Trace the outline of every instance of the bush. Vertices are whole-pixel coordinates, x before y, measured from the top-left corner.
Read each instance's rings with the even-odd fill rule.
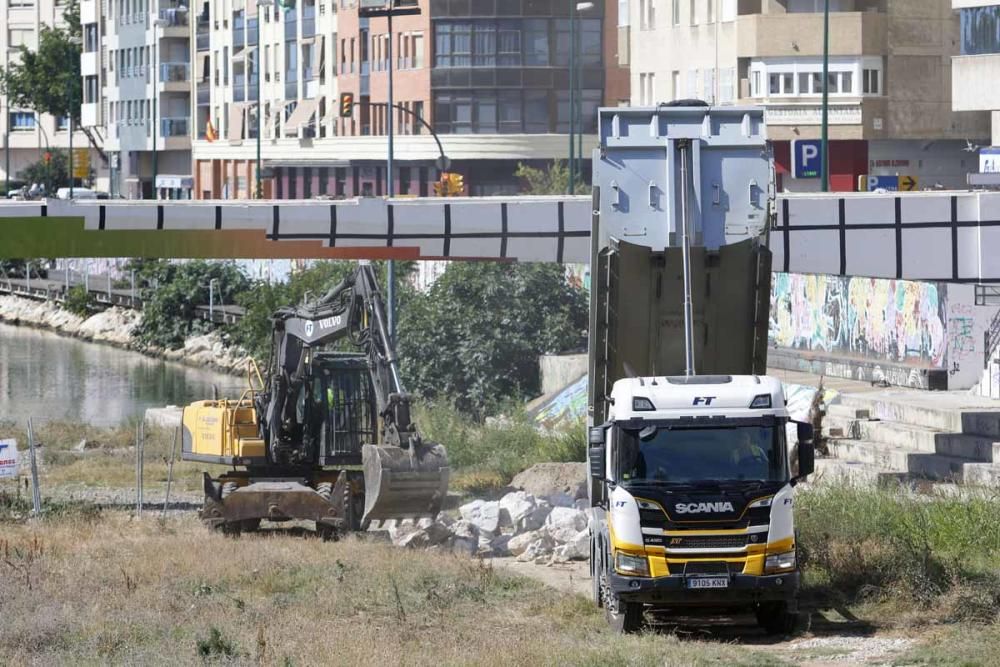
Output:
[[[70,312],[81,317],[87,317],[94,312],[96,305],[96,297],[92,294],[82,285],[77,285],[70,288],[67,292],[63,303],[63,307]]]
[[[501,487],[509,482],[516,474],[537,463],[551,462],[584,461],[586,457],[585,427],[582,421],[552,432],[542,432],[528,415],[519,411],[512,416],[489,420],[484,424],[479,424],[453,407],[442,404],[420,406],[415,418],[425,439],[443,444],[447,450],[450,464],[460,475],[459,485],[469,490]]]

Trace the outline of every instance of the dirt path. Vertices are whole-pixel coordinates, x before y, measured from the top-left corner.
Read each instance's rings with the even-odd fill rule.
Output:
[[[674,634],[691,640],[743,645],[751,649],[766,651],[784,660],[807,667],[828,667],[844,665],[882,666],[895,664],[899,656],[919,643],[916,639],[897,634],[882,632],[870,624],[849,615],[843,615],[834,610],[811,610],[805,632],[792,639],[774,639],[763,634],[751,616],[662,619],[654,631]],[[548,566],[519,562],[513,558],[493,558],[490,562],[495,566],[536,580],[557,590],[590,597],[589,563],[575,562]]]

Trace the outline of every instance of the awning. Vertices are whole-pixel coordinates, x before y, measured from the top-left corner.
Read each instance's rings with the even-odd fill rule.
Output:
[[[230,106],[227,130],[227,137],[230,142],[241,142],[244,136],[244,109],[246,105],[241,103],[235,103]]]
[[[249,0],[246,4],[246,14],[247,18],[250,18],[258,16],[258,4],[257,0]],[[234,8],[235,10],[235,3]]]
[[[285,136],[297,136],[300,126],[307,124],[315,112],[318,104],[318,98],[301,100],[296,107],[285,123],[284,128],[284,132]]]

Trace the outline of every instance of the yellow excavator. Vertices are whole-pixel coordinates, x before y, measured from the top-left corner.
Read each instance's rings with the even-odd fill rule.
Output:
[[[253,362],[248,372],[248,388],[238,400],[202,400],[185,407],[183,417],[182,460],[231,466],[216,478],[204,472],[204,505],[201,516],[206,525],[232,535],[257,529],[262,521],[314,520],[318,533],[328,539],[366,527],[370,521],[434,516],[440,511],[448,489],[449,469],[444,446],[423,441],[410,415],[411,401],[403,386],[394,347],[388,333],[383,302],[373,268],[365,263],[316,302],[278,310],[274,315],[270,359],[264,375]],[[349,341],[353,353],[330,349],[341,341]]]

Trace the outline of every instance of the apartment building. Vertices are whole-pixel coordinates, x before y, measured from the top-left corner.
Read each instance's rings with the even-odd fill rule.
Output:
[[[983,0],[953,0],[952,5],[958,16],[960,27],[960,51],[952,60],[952,86],[953,108],[957,111],[977,111],[989,113],[991,118],[990,146],[1000,148],[1000,89],[994,83],[1000,79],[1000,3]],[[1000,170],[996,165],[991,165],[989,171]],[[995,160],[996,152],[990,151]]]
[[[40,115],[30,110],[11,106],[5,96],[0,96],[0,140],[2,144],[0,155],[0,188],[9,175],[10,180],[19,180],[21,170],[42,158],[48,148],[64,150],[69,149],[69,117],[55,118],[46,114]],[[5,68],[18,57],[19,47],[23,45],[33,50],[37,48],[41,27],[62,25],[66,5],[52,0],[0,0],[0,63]],[[89,150],[89,157],[92,179],[98,187],[103,187],[106,171],[98,150]],[[74,131],[73,148],[85,149],[89,146],[88,137],[81,131]]]
[[[283,199],[386,194],[389,46],[391,40],[395,108],[391,110],[395,134],[394,184],[397,195],[427,196],[438,177],[438,146],[428,127],[437,133],[454,172],[463,173],[469,194],[484,195],[515,192],[519,184],[514,174],[519,162],[538,163],[567,158],[569,125],[570,3],[556,0],[486,0],[474,3],[443,0],[418,0],[419,14],[394,18],[391,37],[386,19],[364,17],[355,0],[304,0],[279,6],[264,0],[223,0],[196,4],[193,16],[194,52],[192,148],[196,197],[248,198],[255,190],[258,143],[261,151],[263,196]],[[596,110],[601,104],[628,103],[628,72],[619,65],[617,27],[618,0],[604,0],[583,5],[579,16],[580,69],[586,154],[596,143]],[[356,104],[351,118],[344,118],[339,107],[341,93],[352,93]]]
[[[84,90],[82,124],[99,137],[109,158],[109,189],[112,195],[130,198],[186,199],[192,196],[190,121],[191,109],[191,48],[190,11],[183,1],[176,0],[81,0],[81,21],[85,42],[81,62]]]
[[[829,122],[831,187],[841,191],[856,190],[862,175],[912,175],[921,188],[964,187],[967,171],[976,170],[965,143],[989,134],[986,114],[952,110],[951,57],[959,53],[959,21],[948,0],[830,0]],[[792,156],[797,142],[820,139],[822,110],[823,0],[630,0],[627,25],[620,28],[620,39],[629,42],[633,104],[653,104],[678,98],[700,98],[715,104],[760,104],[766,108],[769,136],[773,140],[779,187],[787,191],[807,191],[819,189],[818,173],[795,175]]]

